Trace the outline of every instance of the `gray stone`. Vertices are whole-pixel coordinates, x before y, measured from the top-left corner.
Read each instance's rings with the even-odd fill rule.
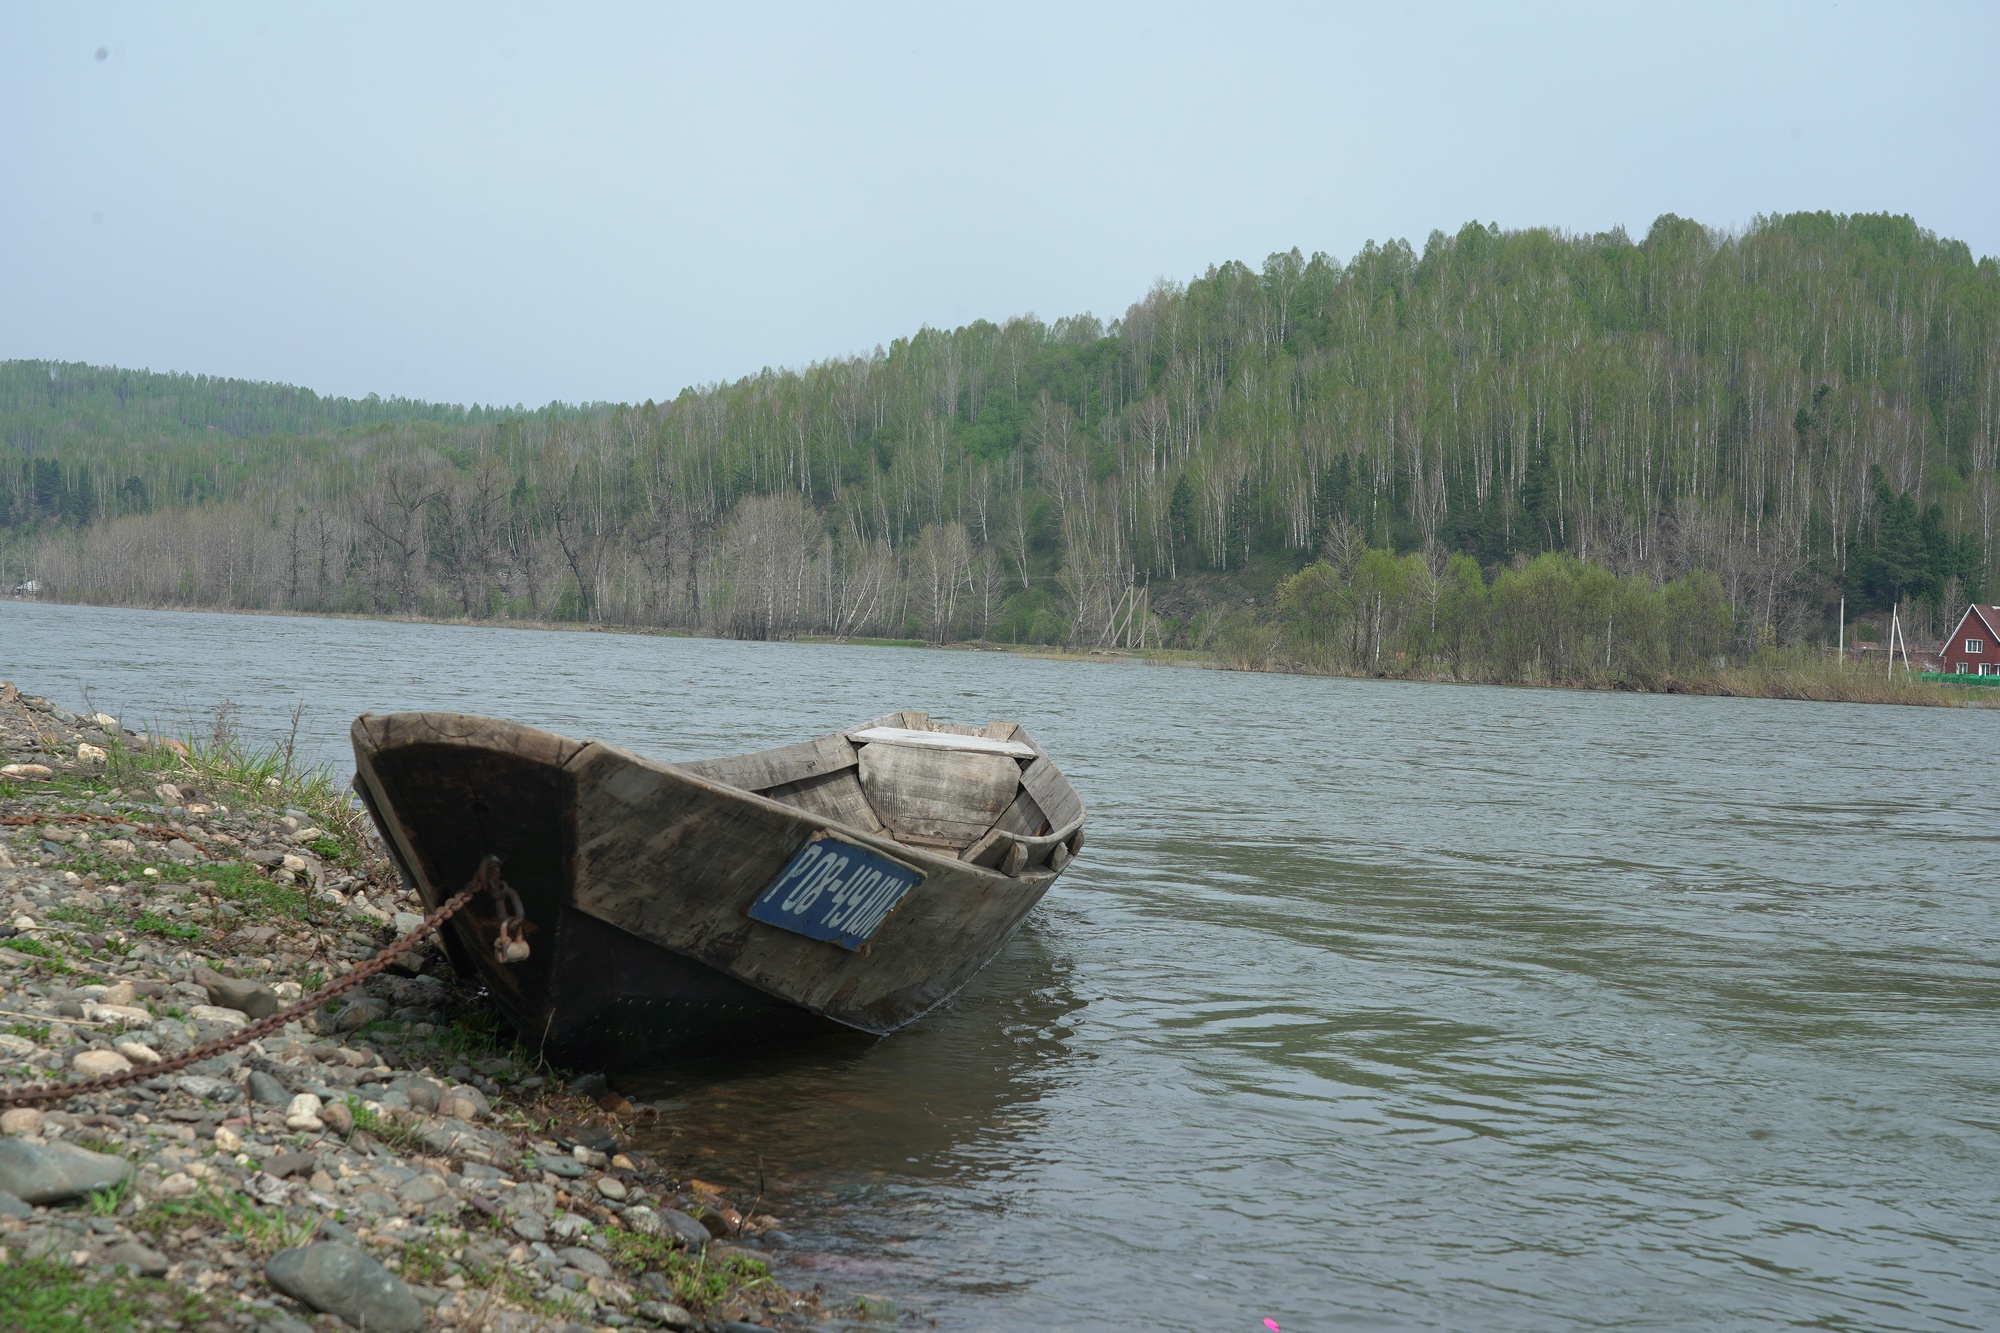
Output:
[[[502,1158],[512,1150],[509,1142],[497,1134],[476,1128],[462,1121],[451,1120],[428,1124],[420,1132],[420,1139],[428,1153],[439,1156],[471,1156],[494,1160]]]
[[[261,1070],[254,1070],[249,1074],[246,1084],[246,1089],[251,1100],[263,1105],[278,1107],[288,1106],[292,1095],[275,1077]]]
[[[428,1079],[398,1079],[389,1085],[394,1089],[400,1089],[402,1093],[418,1111],[436,1111],[438,1107],[438,1093],[445,1091]]]
[[[269,986],[258,982],[226,977],[204,970],[195,978],[208,994],[211,1005],[242,1011],[256,1021],[269,1016],[283,1007],[283,1002]]]
[[[557,1254],[569,1266],[593,1277],[606,1278],[612,1277],[612,1269],[606,1260],[595,1252],[585,1248],[572,1246],[557,1250]]]
[[[0,1190],[0,1216],[26,1219],[32,1216],[33,1206],[11,1193]]]
[[[707,1228],[694,1218],[683,1212],[670,1209],[661,1209],[658,1216],[666,1231],[686,1247],[698,1249],[708,1244],[712,1238]]]
[[[511,1230],[522,1239],[531,1242],[540,1242],[546,1239],[546,1223],[543,1217],[533,1212],[522,1212],[512,1218],[509,1224]]]
[[[433,1176],[419,1176],[402,1186],[397,1192],[405,1203],[421,1206],[432,1203],[446,1196],[447,1191],[441,1182]]]
[[[268,1314],[262,1327],[263,1333],[315,1333],[311,1326],[282,1313]]]
[[[333,1028],[339,1032],[354,1031],[370,1023],[387,1018],[388,1006],[386,1002],[370,996],[360,996],[349,1002],[335,1017]]]
[[[353,1246],[359,1246],[357,1238],[346,1228],[332,1218],[321,1217],[313,1236],[316,1240],[337,1242]]]
[[[265,1265],[265,1275],[275,1288],[319,1311],[333,1314],[353,1327],[373,1333],[418,1333],[425,1321],[423,1308],[404,1283],[371,1257],[353,1246],[331,1242],[313,1244],[275,1254]]]
[[[634,1313],[645,1319],[671,1330],[684,1330],[692,1327],[693,1319],[689,1312],[678,1305],[662,1301],[643,1301],[634,1306]]]
[[[180,1090],[194,1096],[210,1100],[235,1100],[239,1091],[237,1085],[226,1079],[200,1074],[190,1074],[179,1077],[176,1082]]]
[[[118,1157],[92,1152],[58,1140],[38,1146],[16,1138],[0,1139],[0,1189],[30,1204],[45,1204],[73,1198],[115,1186],[132,1171],[131,1164]]]
[[[281,1179],[294,1175],[308,1176],[317,1168],[317,1156],[310,1152],[286,1152],[273,1155],[263,1162],[263,1169],[271,1175]]]
[[[585,1175],[586,1169],[582,1163],[569,1156],[560,1156],[551,1154],[541,1156],[536,1160],[539,1168],[564,1179],[579,1179]]]
[[[162,1254],[129,1239],[112,1246],[107,1253],[107,1258],[114,1264],[126,1266],[143,1276],[156,1277],[164,1274],[170,1266],[169,1260]]]

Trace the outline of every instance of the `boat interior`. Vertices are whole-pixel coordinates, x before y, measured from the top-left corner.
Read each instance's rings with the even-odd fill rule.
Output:
[[[677,766],[700,777],[753,792],[865,833],[888,838],[908,847],[1010,875],[1058,871],[1080,849],[1085,808],[1072,787],[1025,731],[1010,721],[975,727],[936,722],[921,712],[902,711],[833,735],[757,753],[683,763]]]

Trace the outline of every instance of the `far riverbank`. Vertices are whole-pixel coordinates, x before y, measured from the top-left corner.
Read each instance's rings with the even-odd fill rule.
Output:
[[[1283,660],[1274,638],[1220,645],[1213,649],[1150,648],[1079,648],[980,641],[932,643],[923,640],[799,635],[784,642],[1005,653],[1031,659],[1085,663],[1116,661],[1199,669],[1400,681],[1427,684],[1500,686],[1606,692],[1752,698],[1790,701],[1944,707],[2000,708],[2000,689],[1945,685],[1923,681],[1908,672],[1879,670],[1829,661],[1806,649],[1776,650],[1746,664],[1640,680],[1618,675],[1579,679],[1505,679],[1458,675],[1402,664],[1371,671],[1349,670]],[[15,604],[155,611],[190,615],[241,616],[656,637],[734,642],[742,640],[679,628],[557,621],[421,616],[410,614],[227,609],[10,599]]]

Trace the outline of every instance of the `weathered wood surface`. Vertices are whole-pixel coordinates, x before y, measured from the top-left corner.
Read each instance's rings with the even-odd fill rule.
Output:
[[[1020,785],[1020,765],[1008,755],[952,749],[926,749],[907,745],[869,743],[860,749],[859,782],[876,814],[895,837],[907,841],[942,844],[955,850],[966,848],[983,836],[1011,801]]]
[[[684,770],[718,783],[758,792],[853,767],[856,762],[856,749],[844,736],[835,735],[743,755],[695,761],[680,765]]]
[[[520,894],[530,922],[530,959],[502,967],[491,952],[500,922],[489,900],[477,897],[444,928],[453,959],[470,962],[488,980],[496,1000],[516,1026],[532,1031],[541,1020],[557,924],[566,890],[563,765],[585,748],[576,741],[514,723],[447,713],[360,716],[351,729],[360,785],[394,857],[430,909],[465,886],[487,853],[501,857],[503,876]]]
[[[492,912],[482,899],[447,926],[454,955],[473,961],[518,1029],[539,1033],[551,999],[551,967],[565,911],[579,911],[792,1004],[864,1030],[891,1031],[952,995],[997,951],[1056,876],[1028,863],[1020,842],[994,841],[997,858],[1019,872],[1014,878],[886,837],[862,788],[856,750],[839,735],[746,756],[677,767],[493,719],[434,713],[361,718],[353,729],[359,783],[394,856],[432,906],[460,888],[489,850],[503,857],[503,872],[521,893],[535,930],[531,960],[507,967],[491,961]],[[813,833],[834,823],[883,852],[922,867],[926,875],[859,955],[747,918],[747,907]],[[1017,785],[1048,762],[1024,731],[1002,722],[952,733],[1022,741],[1038,756],[1024,767],[1009,757],[882,746],[883,753],[997,761]],[[1024,787],[1005,805],[998,822],[1047,827],[1043,809]],[[1036,779],[1043,791],[1081,816],[1082,803],[1050,764]],[[869,725],[929,728],[927,716],[904,710]],[[763,782],[773,798],[751,794],[748,782]],[[703,776],[703,770],[730,773],[727,782]]]
[[[574,794],[573,902],[578,909],[801,1006],[864,1030],[886,1033],[949,997],[998,950],[1054,878],[1045,871],[1012,879],[885,838],[863,837],[865,845],[921,868],[927,876],[880,926],[862,955],[749,919],[747,908],[823,824],[800,809],[728,788],[605,744],[583,749],[566,767]]]
[[[888,833],[865,794],[855,768],[850,767],[839,771],[784,784],[766,790],[762,794],[771,799],[791,805],[827,820],[878,835]]]

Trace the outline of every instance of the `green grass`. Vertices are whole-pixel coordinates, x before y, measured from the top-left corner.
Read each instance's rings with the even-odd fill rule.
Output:
[[[135,1172],[129,1174],[120,1182],[106,1190],[91,1192],[87,1197],[90,1213],[96,1216],[116,1216],[130,1195],[136,1176]]]
[[[258,1259],[306,1243],[317,1226],[317,1221],[297,1224],[287,1219],[281,1209],[260,1207],[246,1195],[234,1191],[220,1192],[206,1189],[181,1199],[165,1199],[152,1202],[134,1220],[133,1225],[157,1235],[193,1224],[219,1228],[243,1249]]]
[[[409,1154],[424,1151],[420,1132],[411,1126],[371,1110],[359,1098],[346,1098],[346,1104],[353,1115],[355,1132],[367,1132],[387,1146]]]
[[[218,897],[241,906],[260,920],[272,917],[285,917],[310,923],[318,923],[330,913],[308,893],[275,883],[264,877],[257,867],[242,862],[230,862],[208,866],[209,876],[215,883]]]
[[[89,1272],[49,1259],[19,1259],[0,1266],[0,1308],[10,1333],[135,1333],[139,1330],[181,1330],[195,1328],[205,1312],[200,1296],[162,1280],[127,1277],[94,1280]]]
[[[607,1258],[620,1267],[637,1271],[659,1272],[671,1287],[675,1302],[699,1312],[740,1292],[758,1289],[774,1282],[765,1261],[741,1254],[712,1259],[707,1246],[696,1252],[674,1248],[666,1238],[613,1228],[597,1232]]]
[[[45,958],[55,958],[59,957],[53,949],[42,941],[27,937],[17,936],[0,943],[0,947],[10,948],[17,952]]]
[[[148,933],[189,942],[202,938],[204,932],[196,926],[175,922],[155,913],[145,911],[133,921],[131,928],[142,933]]]

